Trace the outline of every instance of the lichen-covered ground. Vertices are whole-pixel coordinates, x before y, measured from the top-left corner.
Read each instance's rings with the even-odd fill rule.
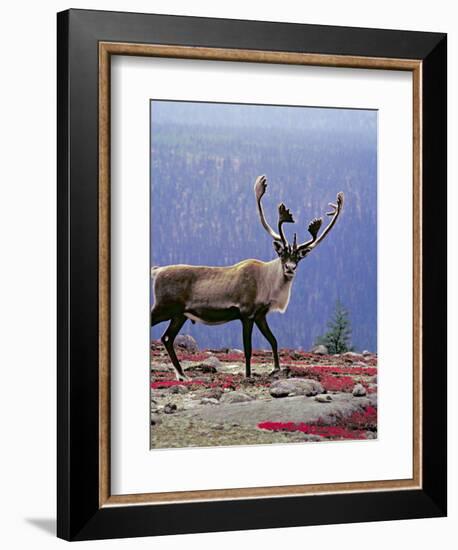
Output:
[[[270,375],[273,367],[271,351],[257,350],[253,353],[252,378],[244,379],[244,354],[237,350],[215,350],[191,351],[176,346],[177,354],[189,380],[177,382],[167,353],[160,342],[154,340],[151,345],[151,448],[199,447],[355,439],[373,439],[377,437],[377,356],[371,353],[357,354],[325,355],[285,349],[280,350],[281,374]]]

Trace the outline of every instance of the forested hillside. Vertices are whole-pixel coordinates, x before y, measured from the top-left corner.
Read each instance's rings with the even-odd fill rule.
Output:
[[[185,103],[153,101],[151,107],[151,265],[166,265],[180,263],[227,266],[247,258],[269,260],[275,257],[272,242],[262,227],[257,216],[253,185],[257,175],[266,174],[269,186],[263,201],[268,221],[276,228],[278,203],[283,202],[293,213],[296,223],[287,225],[286,230],[289,237],[296,231],[300,240],[308,239],[307,227],[311,218],[325,215],[328,202],[334,201],[338,190],[346,193],[343,214],[326,240],[299,265],[289,306],[285,314],[270,314],[269,323],[281,347],[309,349],[318,335],[324,333],[337,299],[348,309],[353,331],[353,344],[356,349],[377,350],[377,115],[375,111]],[[241,326],[237,321],[213,328],[188,322],[181,332],[192,334],[202,347],[241,347]],[[255,329],[253,347],[269,347]],[[156,339],[164,329],[163,324],[151,330]]]

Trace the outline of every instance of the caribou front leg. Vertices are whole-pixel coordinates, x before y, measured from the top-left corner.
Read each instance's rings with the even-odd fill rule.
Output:
[[[251,377],[251,366],[252,344],[252,333],[254,321],[248,318],[242,318],[243,336],[243,341],[245,357],[246,378]]]
[[[177,316],[172,319],[167,329],[161,338],[161,340],[165,347],[168,353],[174,367],[176,375],[177,380],[187,380],[188,378],[184,373],[176,355],[173,345],[175,338],[187,319],[185,316]]]
[[[256,324],[262,334],[270,344],[272,349],[274,362],[274,368],[271,374],[277,374],[281,369],[279,362],[277,341],[270,328],[264,315],[263,315],[255,319]]]

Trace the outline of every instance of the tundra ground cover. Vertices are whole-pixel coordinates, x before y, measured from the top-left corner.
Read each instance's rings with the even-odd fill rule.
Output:
[[[160,342],[155,341],[151,347],[151,448],[299,442],[309,441],[360,440],[377,438],[377,356],[373,354],[320,355],[299,350],[280,349],[281,374],[271,375],[273,366],[271,352],[266,350],[253,350],[252,378],[246,379],[244,375],[244,356],[240,350],[203,350],[193,353],[177,348],[177,354],[189,379],[182,381],[176,380],[168,357]],[[280,379],[286,379],[299,387],[302,379],[320,382],[324,395],[303,395],[292,393],[280,398],[271,393],[272,385]],[[281,418],[278,417],[278,404],[282,399]],[[363,397],[356,396],[354,389],[358,384],[359,394]]]

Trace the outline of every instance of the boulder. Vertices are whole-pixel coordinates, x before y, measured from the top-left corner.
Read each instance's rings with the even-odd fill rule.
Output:
[[[202,398],[209,398],[219,400],[224,392],[219,388],[212,388],[202,394],[201,395]]]
[[[167,403],[164,407],[163,412],[166,414],[172,414],[176,412],[177,410],[177,405],[172,403]]]
[[[313,353],[321,355],[326,355],[328,354],[328,350],[326,346],[322,344],[321,344],[312,348],[311,353]]]
[[[366,396],[366,392],[367,394],[365,387],[361,384],[359,383],[355,385],[352,392],[352,395],[356,397],[362,397]]]
[[[362,353],[363,356],[368,356],[372,355],[371,352],[367,350],[363,350]]]
[[[183,394],[188,393],[189,390],[188,387],[187,387],[183,385],[174,385],[176,386],[171,386],[169,391],[173,394]]]
[[[345,359],[352,362],[361,361],[363,360],[363,356],[361,354],[350,351],[343,353],[342,356]]]
[[[153,426],[157,425],[161,423],[161,419],[159,415],[155,414],[151,414],[151,417],[150,422],[151,426]]]
[[[332,401],[332,396],[329,394],[320,394],[315,396],[315,400],[321,403],[328,403]]]
[[[322,436],[314,434],[304,434],[303,439],[304,437],[304,441],[311,442],[316,442],[324,440],[324,439]]]
[[[283,379],[273,382],[270,387],[269,391],[272,396],[277,398],[301,395],[310,396],[314,396],[318,394],[324,393],[324,388],[319,382],[313,379],[293,378]]]
[[[175,339],[174,344],[190,353],[195,353],[199,352],[199,348],[195,339],[190,335],[178,335]]]
[[[221,366],[221,361],[215,356],[210,356],[202,362],[202,366],[207,367],[214,370],[215,373]]]
[[[203,406],[199,404],[194,409],[180,411],[180,419],[187,420],[197,423],[204,421],[210,423],[221,422],[228,426],[235,424],[244,427],[254,428],[261,422],[267,421],[305,423],[310,424],[317,423],[334,425],[338,422],[346,419],[356,412],[363,413],[368,406],[377,406],[376,394],[370,394],[365,397],[354,398],[350,393],[338,393],[332,395],[332,401],[328,403],[321,403],[312,398],[308,399],[303,396],[291,397],[283,399],[258,399],[246,402],[234,403],[222,403],[217,406]]]
[[[229,391],[231,392],[224,393],[221,397],[220,402],[225,404],[230,403],[242,403],[252,401],[254,400],[254,398],[242,392],[234,391]]]
[[[208,404],[211,405],[218,405],[219,403],[219,401],[215,398],[211,398],[205,397],[201,399],[200,403],[204,405]]]

